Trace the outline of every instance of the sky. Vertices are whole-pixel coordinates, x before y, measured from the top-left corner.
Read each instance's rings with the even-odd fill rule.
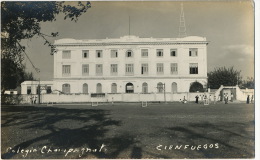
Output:
[[[102,2],[91,2],[92,7],[75,22],[68,20],[64,20],[64,15],[57,15],[57,21],[41,23],[42,32],[48,34],[52,32],[59,32],[59,37],[49,39],[52,43],[55,40],[64,38],[83,39],[93,39],[118,38],[129,34],[129,15],[131,20],[130,27],[130,34],[144,38],[154,37],[155,38],[178,38],[180,19],[181,3],[176,1],[168,1],[162,2],[156,1],[130,1]],[[187,36],[197,36],[206,37],[209,42],[208,49],[208,71],[212,71],[216,68],[223,67],[233,67],[240,72],[243,78],[254,76],[254,4],[250,1],[232,1],[210,1],[190,2],[186,1],[182,2],[184,7],[185,20],[187,32]],[[52,80],[53,76],[53,57],[50,53],[50,48],[43,45],[44,41],[40,38],[36,37],[30,40],[23,41],[23,44],[27,47],[26,52],[36,67],[40,69],[40,73],[36,73],[28,59],[25,60],[27,71],[32,71],[37,79],[44,80]]]

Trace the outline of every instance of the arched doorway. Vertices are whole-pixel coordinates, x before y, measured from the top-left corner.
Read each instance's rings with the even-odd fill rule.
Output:
[[[178,83],[174,82],[172,84],[172,93],[177,93],[177,84]]]
[[[160,82],[157,84],[157,92],[159,93],[163,93],[164,89],[164,84]]]
[[[111,88],[111,93],[117,93],[117,84],[116,83],[112,83]]]
[[[65,93],[70,93],[70,84],[63,84],[62,87],[62,92]]]
[[[134,85],[131,83],[127,83],[126,86],[126,93],[134,93]]]
[[[102,86],[99,82],[96,87],[96,93],[102,93]]]
[[[145,81],[142,85],[142,93],[148,93],[148,85]]]
[[[88,92],[88,84],[84,83],[83,86],[83,94],[87,94]]]

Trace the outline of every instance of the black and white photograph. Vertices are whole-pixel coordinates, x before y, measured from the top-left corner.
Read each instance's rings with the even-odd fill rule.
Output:
[[[255,64],[255,2],[251,0],[211,0],[207,1],[187,0],[179,1],[1,1],[1,159],[252,159],[256,158],[256,145]]]

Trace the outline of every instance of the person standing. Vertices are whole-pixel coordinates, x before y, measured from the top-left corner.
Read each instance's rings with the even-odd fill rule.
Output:
[[[35,103],[34,102],[34,96],[31,95],[30,100],[31,100],[31,104]]]
[[[35,96],[34,99],[34,104],[36,104],[37,98],[39,97]]]
[[[187,101],[184,95],[183,102],[183,103],[187,103]]]
[[[216,95],[214,95],[214,104],[216,104]]]
[[[199,104],[198,103],[199,96],[198,95],[195,97],[196,101],[195,103]]]
[[[204,104],[207,104],[207,96],[205,94],[204,99]]]
[[[224,98],[225,104],[228,104],[228,99],[227,94],[224,94]]]
[[[233,102],[233,93],[231,93],[231,100],[229,101]]]
[[[251,103],[255,102],[254,101],[254,96],[252,94],[251,99]]]
[[[228,104],[229,98],[228,94],[226,94],[226,104]]]
[[[249,104],[250,98],[249,94],[247,97],[247,104]]]

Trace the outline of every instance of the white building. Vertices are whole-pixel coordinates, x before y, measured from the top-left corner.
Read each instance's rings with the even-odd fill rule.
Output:
[[[103,96],[109,94],[122,94],[127,95],[132,94],[147,94],[146,97],[149,98],[149,94],[155,100],[157,95],[164,93],[171,97],[171,95],[189,92],[190,87],[193,82],[200,82],[205,88],[207,81],[207,47],[208,41],[203,37],[192,36],[181,38],[140,38],[136,36],[125,36],[117,39],[96,39],[86,40],[64,39],[56,40],[54,44],[56,47],[56,51],[54,54],[54,77],[53,81],[41,82],[40,83],[45,85],[45,91],[40,93],[50,93],[47,89],[52,91],[57,90],[65,94],[84,95],[93,97],[98,96]],[[27,94],[29,93],[36,94],[36,86],[38,82],[27,82],[22,83],[22,94]],[[124,101],[129,99],[125,97],[121,98]]]
[[[125,36],[118,39],[104,39],[86,40],[64,39],[56,40],[54,44],[57,48],[57,51],[54,55],[54,85],[56,89],[66,93],[140,93],[163,92],[163,84],[165,84],[165,92],[169,93],[182,92],[189,92],[190,83],[197,81],[204,85],[207,83],[207,43],[206,38],[200,37],[170,38],[141,38],[134,36]]]

